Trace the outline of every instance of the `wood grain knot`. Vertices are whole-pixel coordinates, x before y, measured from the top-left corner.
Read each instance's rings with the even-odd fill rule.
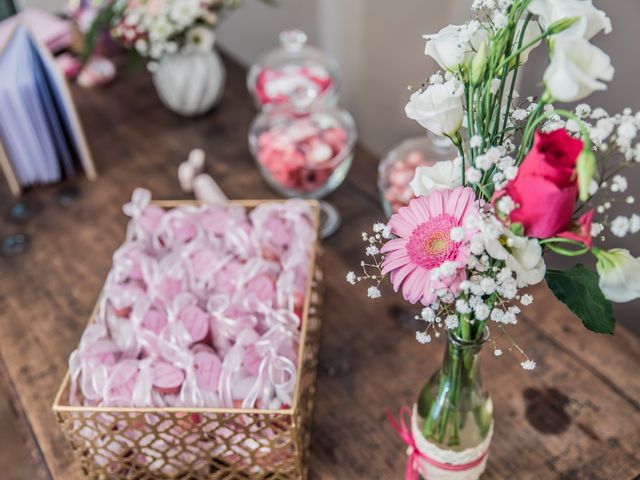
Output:
[[[321,371],[331,377],[336,377],[343,376],[351,372],[352,368],[351,362],[348,357],[344,352],[337,350],[325,349],[325,351],[321,352],[319,366]]]
[[[388,309],[388,315],[392,317],[396,323],[402,330],[406,331],[415,332],[418,328],[420,322],[414,318],[419,313],[419,309],[415,311],[407,310],[403,307],[399,305],[391,305]]]
[[[541,433],[546,434],[559,434],[567,430],[571,423],[571,418],[565,410],[571,399],[555,388],[550,388],[541,390],[533,388],[527,388],[523,393],[526,405],[525,417],[531,426]]]

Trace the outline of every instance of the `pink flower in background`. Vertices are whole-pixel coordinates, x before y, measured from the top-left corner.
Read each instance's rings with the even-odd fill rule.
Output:
[[[456,295],[459,285],[466,277],[465,267],[469,254],[468,241],[473,233],[466,230],[461,230],[455,241],[451,238],[451,230],[457,227],[462,227],[466,217],[478,214],[478,208],[475,203],[476,199],[472,189],[467,187],[458,187],[451,190],[442,190],[411,200],[408,206],[400,209],[398,213],[393,215],[389,222],[393,234],[399,237],[386,243],[380,251],[386,255],[382,265],[382,275],[389,273],[394,290],[397,291],[402,287],[403,298],[412,303],[420,302],[425,305],[429,305],[437,299],[436,291],[444,288]],[[435,269],[440,269],[439,275],[433,275]]]

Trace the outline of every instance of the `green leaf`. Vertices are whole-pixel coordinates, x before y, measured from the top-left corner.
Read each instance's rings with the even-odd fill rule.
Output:
[[[515,235],[520,236],[524,236],[524,227],[522,223],[518,222],[515,222],[510,225],[510,231],[514,233]]]
[[[570,269],[562,271],[556,270],[547,270],[546,275],[547,283],[554,294],[559,300],[566,304],[573,313],[580,318],[585,327],[593,332],[613,334],[615,329],[615,321],[612,303],[606,299],[598,285],[598,274],[578,264]]]

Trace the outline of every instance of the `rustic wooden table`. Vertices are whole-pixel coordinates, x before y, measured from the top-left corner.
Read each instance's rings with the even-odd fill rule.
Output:
[[[157,199],[182,198],[177,179],[177,166],[194,146],[207,151],[207,170],[214,175],[231,198],[271,198],[276,196],[264,183],[246,147],[247,132],[254,110],[244,85],[244,70],[228,60],[228,79],[224,97],[216,111],[196,119],[179,118],[161,107],[146,73],[127,73],[113,85],[99,90],[73,89],[101,177],[94,184],[80,178],[71,184],[79,189],[79,198],[60,197],[60,186],[37,189],[24,197],[29,203],[41,205],[40,213],[26,223],[16,224],[2,218],[0,238],[20,231],[30,238],[26,253],[10,258],[0,257],[0,365],[11,391],[39,477],[65,480],[82,478],[51,412],[52,399],[64,374],[69,353],[75,348],[111,263],[111,255],[123,238],[126,219],[120,210],[136,186],[148,187]],[[509,354],[495,359],[489,352],[483,360],[484,380],[494,399],[496,431],[485,479],[574,479],[629,480],[640,476],[640,340],[620,326],[615,337],[591,334],[544,288],[539,288],[524,320],[511,331],[539,364],[531,374],[522,370],[516,357]],[[404,474],[405,449],[385,420],[384,408],[410,404],[441,358],[442,344],[422,346],[414,340],[414,326],[406,322],[408,307],[396,296],[390,294],[369,302],[363,290],[346,286],[345,272],[358,266],[363,246],[359,234],[382,216],[376,185],[377,158],[359,148],[352,171],[343,186],[329,198],[342,212],[344,227],[325,243],[326,301],[311,452],[311,479],[397,479]],[[5,213],[13,201],[4,185],[0,189],[0,204]]]

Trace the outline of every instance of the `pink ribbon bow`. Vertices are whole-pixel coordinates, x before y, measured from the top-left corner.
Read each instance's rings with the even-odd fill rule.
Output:
[[[459,471],[466,471],[476,467],[482,463],[488,454],[488,450],[486,450],[476,459],[467,463],[457,465],[439,462],[423,453],[418,449],[414,438],[404,419],[407,413],[411,419],[411,411],[408,406],[403,406],[400,410],[398,420],[394,418],[390,410],[386,408],[387,417],[389,422],[402,440],[408,447],[408,457],[405,470],[405,480],[419,480],[419,471],[416,462],[420,459],[441,470],[454,472]]]

